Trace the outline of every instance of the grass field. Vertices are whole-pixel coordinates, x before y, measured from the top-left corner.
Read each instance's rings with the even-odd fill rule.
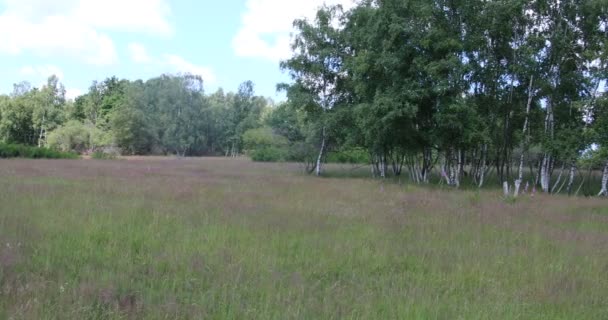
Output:
[[[257,164],[245,160],[144,158],[128,160],[0,160],[0,319],[604,319],[608,318],[608,202],[600,199],[528,196],[512,201],[504,201],[498,192],[450,191],[404,186],[357,178],[317,178],[301,174],[297,164]]]

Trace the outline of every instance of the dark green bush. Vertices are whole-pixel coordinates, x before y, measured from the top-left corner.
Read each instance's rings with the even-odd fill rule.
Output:
[[[0,158],[20,158],[43,159],[76,159],[80,156],[74,153],[62,152],[46,148],[40,148],[31,146],[12,144],[4,144],[0,143]]]
[[[253,150],[250,154],[252,160],[258,162],[275,162],[284,161],[286,156],[286,150],[277,147],[267,146]]]

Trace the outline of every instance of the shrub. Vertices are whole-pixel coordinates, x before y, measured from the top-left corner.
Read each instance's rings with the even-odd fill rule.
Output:
[[[270,162],[285,161],[288,156],[288,150],[287,146],[288,142],[285,137],[275,134],[271,128],[267,127],[261,127],[263,128],[252,129],[245,132],[243,138],[244,145],[247,150],[247,152],[253,161],[264,162]]]
[[[276,147],[266,146],[253,150],[250,154],[252,160],[258,162],[277,162],[286,160],[286,150]]]
[[[91,149],[95,150],[98,148],[111,144],[111,138],[106,134],[91,124],[86,124],[76,121],[70,121],[58,128],[49,134],[48,141],[48,146],[54,149],[66,152],[72,152],[83,153]]]
[[[40,159],[44,158],[49,159],[77,159],[78,155],[74,153],[68,152],[62,152],[46,148],[41,148],[30,146],[14,144],[4,144],[0,143],[0,158],[25,158]]]

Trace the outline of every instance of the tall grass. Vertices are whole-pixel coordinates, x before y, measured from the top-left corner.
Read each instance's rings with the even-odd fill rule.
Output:
[[[480,191],[445,192],[362,179],[319,179],[300,174],[297,165],[252,163],[246,160],[206,159],[147,159],[126,161],[51,161],[5,160],[0,171],[0,318],[22,319],[454,319],[602,319],[608,312],[608,258],[608,210],[603,200],[537,196],[523,197],[512,203],[503,202],[499,193]]]

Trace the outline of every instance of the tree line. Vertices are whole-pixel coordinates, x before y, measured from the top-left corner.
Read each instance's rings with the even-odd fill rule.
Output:
[[[608,195],[608,96],[603,89],[607,80],[608,7],[603,0],[491,0],[364,0],[348,11],[339,6],[322,7],[313,20],[300,19],[293,22],[297,32],[292,43],[293,57],[280,64],[291,75],[292,83],[279,85],[287,92],[289,106],[303,114],[316,148],[316,159],[312,170],[321,175],[325,154],[333,148],[356,147],[367,151],[375,176],[384,177],[406,173],[416,183],[430,183],[434,171],[446,185],[459,187],[465,179],[482,188],[490,174],[516,195],[523,189],[538,189],[547,193],[577,193],[576,177],[583,181],[587,175],[584,168],[602,169],[601,195]]]
[[[0,96],[0,142],[45,147],[81,153],[102,152],[130,155],[173,154],[182,156],[219,155],[235,156],[243,152],[243,135],[247,131],[261,126],[263,113],[274,103],[269,99],[255,95],[253,82],[246,81],[236,91],[226,93],[221,89],[210,95],[204,94],[202,77],[187,75],[165,75],[145,81],[120,80],[112,77],[100,82],[93,82],[87,93],[72,100],[65,99],[66,90],[56,76],[51,76],[42,88],[34,88],[26,82],[14,85],[14,91],[9,95]]]

